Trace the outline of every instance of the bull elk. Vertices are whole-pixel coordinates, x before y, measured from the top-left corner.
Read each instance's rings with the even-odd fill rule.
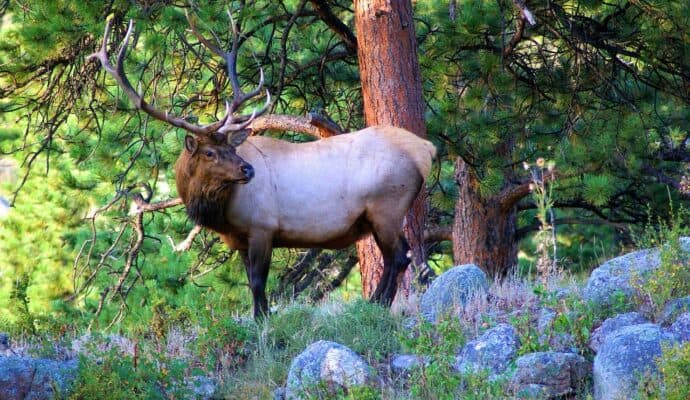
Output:
[[[436,152],[433,144],[405,130],[389,126],[370,127],[359,131],[305,143],[292,143],[262,136],[248,137],[251,130],[247,128],[257,116],[265,112],[270,104],[270,94],[261,109],[249,115],[235,116],[235,111],[248,100],[262,93],[263,72],[257,89],[249,93],[241,91],[236,72],[237,32],[233,26],[235,37],[231,52],[226,52],[205,40],[189,20],[192,31],[203,44],[225,59],[233,94],[233,102],[226,102],[226,116],[209,125],[199,126],[154,108],[139,95],[125,75],[123,65],[133,28],[131,21],[113,68],[107,55],[109,21],[106,25],[101,49],[92,55],[115,80],[135,105],[152,117],[188,131],[182,152],[175,166],[177,190],[192,221],[216,232],[230,248],[239,250],[245,266],[254,303],[254,316],[260,316],[268,311],[265,289],[273,247],[314,247],[334,249],[346,247],[367,233],[372,233],[383,256],[384,266],[381,280],[370,299],[389,306],[395,295],[399,278],[409,264],[409,247],[402,233],[403,219],[423,186]]]

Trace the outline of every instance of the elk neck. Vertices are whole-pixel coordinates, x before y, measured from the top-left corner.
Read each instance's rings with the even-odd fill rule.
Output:
[[[231,228],[225,214],[227,205],[234,193],[237,184],[222,182],[221,180],[197,170],[197,162],[185,152],[182,153],[175,166],[177,190],[185,206],[188,217],[196,224],[220,233],[230,232]]]

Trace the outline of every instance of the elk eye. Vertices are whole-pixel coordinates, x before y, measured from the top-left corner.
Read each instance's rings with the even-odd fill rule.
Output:
[[[214,152],[210,150],[206,150],[205,152],[205,156],[209,158],[213,158],[215,157],[215,153]]]

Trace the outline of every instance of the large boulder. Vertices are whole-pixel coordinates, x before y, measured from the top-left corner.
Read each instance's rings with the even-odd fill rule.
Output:
[[[463,308],[469,299],[476,295],[480,295],[487,292],[489,285],[486,275],[480,268],[473,264],[467,264],[454,267],[450,269],[435,279],[431,285],[423,295],[420,302],[420,311],[426,320],[432,322],[436,322],[444,315],[453,313],[458,310]]]
[[[516,370],[512,380],[512,384],[518,397],[525,398],[553,398],[575,393],[583,384],[586,378],[591,371],[591,366],[582,356],[571,353],[547,352],[539,352],[525,355],[516,359]]]
[[[423,365],[428,365],[430,361],[429,357],[410,354],[399,354],[394,356],[391,358],[390,365],[391,371],[394,377],[407,378],[414,370],[419,368]]]
[[[465,345],[457,356],[453,366],[459,373],[470,373],[488,370],[491,376],[496,376],[504,372],[507,368],[509,363],[516,357],[520,344],[519,338],[511,325],[507,324],[500,324],[488,330],[481,336]]]
[[[673,335],[662,330],[657,324],[641,324],[622,328],[608,336],[600,346],[594,360],[593,374],[594,398],[599,400],[622,399],[635,398],[640,377],[656,372],[655,359],[662,354],[662,343],[674,341]]]
[[[658,248],[635,251],[607,261],[593,271],[587,282],[584,292],[584,299],[603,305],[611,305],[611,300],[614,294],[618,292],[622,293],[626,298],[631,298],[635,293],[632,283],[633,277],[640,279],[644,282],[645,277],[652,271],[658,268],[660,264],[660,252]],[[686,237],[680,239],[681,248],[690,253],[690,238]]]
[[[637,325],[650,322],[643,316],[636,312],[629,312],[631,313],[620,314],[608,319],[603,322],[601,326],[595,329],[588,344],[589,348],[593,350],[596,353],[609,335],[627,326]]]
[[[66,398],[69,390],[76,377],[78,366],[78,360],[64,361],[59,361],[44,359],[34,359],[26,357],[0,357],[0,399],[7,400],[45,400],[57,398]]]
[[[659,321],[662,325],[667,326],[673,324],[678,318],[682,314],[690,312],[690,296],[674,299],[666,303],[659,318]]]
[[[682,342],[686,342],[690,341],[690,311],[680,315],[672,325],[669,329],[672,334],[674,334],[677,339]]]
[[[309,398],[311,396],[316,396],[324,390],[343,390],[347,392],[348,388],[367,385],[375,381],[375,373],[363,358],[347,347],[337,343],[321,340],[310,345],[292,361],[288,374],[286,389],[286,399],[293,399]]]

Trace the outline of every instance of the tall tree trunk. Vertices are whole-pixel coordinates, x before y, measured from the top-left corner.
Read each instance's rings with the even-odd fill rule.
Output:
[[[357,35],[359,65],[364,105],[365,121],[368,126],[383,124],[392,125],[404,128],[422,137],[426,137],[426,128],[424,122],[424,106],[420,72],[418,63],[416,39],[412,16],[411,0],[355,0],[355,23]],[[369,299],[379,282],[382,271],[382,259],[373,238],[370,236],[357,242],[357,249],[362,279],[363,295]],[[425,200],[423,195],[416,200],[406,219],[405,228],[406,237],[412,249],[414,265],[422,266],[425,261],[422,244],[422,238],[425,215]],[[415,272],[408,269],[399,287],[399,291],[408,292]]]
[[[523,184],[510,186],[495,195],[485,199],[479,193],[479,181],[470,168],[462,159],[457,157],[455,178],[458,185],[459,196],[455,206],[455,217],[452,231],[454,260],[456,264],[474,263],[491,276],[498,277],[504,277],[510,269],[517,265],[517,243],[516,239],[517,219],[517,203],[520,199],[529,194],[529,184]]]

